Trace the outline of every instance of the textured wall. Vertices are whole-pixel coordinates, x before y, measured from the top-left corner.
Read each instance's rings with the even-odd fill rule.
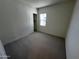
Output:
[[[75,5],[74,12],[72,18],[72,19],[68,33],[66,41],[66,49],[67,55],[67,59],[79,59],[79,0],[77,0],[76,7]]]
[[[18,39],[19,38],[24,37],[22,36],[26,36],[32,32],[33,32],[33,13],[37,12],[36,11],[36,9],[31,7],[30,6],[26,4],[26,6],[24,3],[17,0],[0,0],[1,1],[0,4],[1,2],[0,9],[1,7],[0,13],[1,11],[0,16],[0,38],[4,44],[11,42]]]
[[[47,22],[46,27],[40,26],[39,24],[40,22],[38,19],[38,27],[39,25],[38,29],[40,31],[50,34],[62,37],[66,37],[67,30],[69,25],[70,20],[72,13],[74,4],[73,0],[72,2],[68,1],[70,2],[56,4],[56,5],[43,8],[40,8],[38,11],[39,14],[43,13],[47,13]]]

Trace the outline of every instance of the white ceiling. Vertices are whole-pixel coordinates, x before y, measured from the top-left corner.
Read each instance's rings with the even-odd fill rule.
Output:
[[[33,7],[38,8],[46,6],[60,2],[65,1],[67,0],[20,0],[23,1],[28,4],[32,6]]]

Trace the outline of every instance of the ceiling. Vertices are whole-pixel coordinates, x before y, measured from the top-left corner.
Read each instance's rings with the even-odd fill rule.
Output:
[[[65,1],[67,0],[20,0],[23,1],[28,4],[32,6],[33,7],[38,8],[46,6],[60,2]]]

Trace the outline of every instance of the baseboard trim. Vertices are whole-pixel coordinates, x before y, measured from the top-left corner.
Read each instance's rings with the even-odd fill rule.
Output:
[[[24,38],[25,37],[26,37],[32,34],[34,32],[30,33],[27,35],[28,34],[20,36],[15,38],[16,39],[11,40],[6,43],[3,43],[3,45],[6,45],[16,41]]]
[[[43,33],[54,37],[56,37],[61,39],[65,39],[66,38],[62,37],[50,34],[40,31],[37,32]]]

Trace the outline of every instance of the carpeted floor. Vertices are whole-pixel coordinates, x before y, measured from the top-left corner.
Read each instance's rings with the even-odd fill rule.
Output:
[[[51,36],[50,35],[43,33],[35,32],[33,33],[27,37],[25,37],[14,42],[10,43],[6,45],[5,44],[5,49],[7,53],[7,55],[12,56],[8,59],[66,59],[66,57],[65,53],[66,55],[65,50],[65,39],[57,38],[59,37]]]

